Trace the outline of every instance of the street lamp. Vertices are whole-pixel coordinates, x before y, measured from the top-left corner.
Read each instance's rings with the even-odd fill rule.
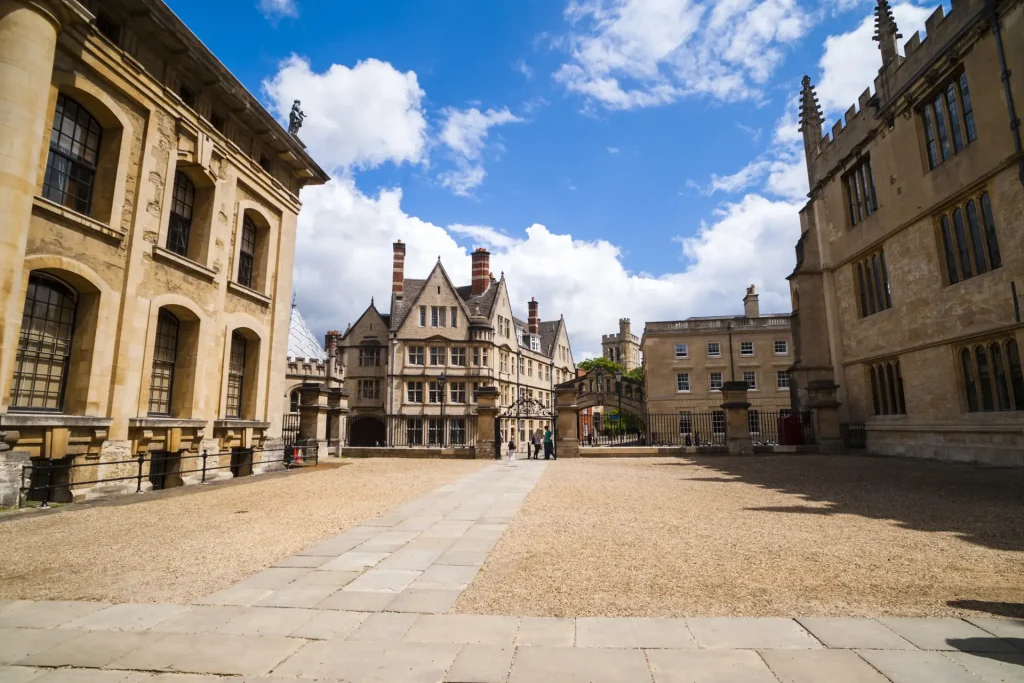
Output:
[[[440,417],[441,423],[440,446],[444,448],[445,434],[444,408],[445,402],[445,390],[446,377],[443,372],[438,377],[438,381],[441,397]]]
[[[621,405],[622,397],[622,381],[623,375],[621,371],[616,370],[614,374],[616,381],[616,392],[618,396],[618,411],[617,420],[620,433],[620,438],[624,440],[625,435],[625,431]]]

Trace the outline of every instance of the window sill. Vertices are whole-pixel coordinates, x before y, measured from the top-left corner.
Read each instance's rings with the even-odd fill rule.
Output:
[[[202,429],[207,425],[207,420],[149,416],[150,417],[129,418],[129,428],[153,429],[152,428],[162,429],[179,428]]]
[[[266,429],[270,427],[270,423],[262,421],[239,419],[221,419],[214,422],[215,429],[238,429],[245,428]]]
[[[108,428],[114,421],[110,418],[68,415],[57,413],[45,413],[19,412],[9,412],[3,416],[3,427],[61,427]]]
[[[155,245],[152,248],[152,255],[155,260],[162,261],[179,267],[202,279],[213,282],[217,274],[217,272],[165,248]]]
[[[264,294],[233,281],[228,281],[227,285],[228,291],[240,296],[254,301],[264,307],[269,307],[272,301],[270,297],[265,296]]]
[[[121,242],[125,237],[127,233],[79,213],[38,195],[33,198],[34,207],[59,218],[63,221],[71,223],[90,231],[96,232],[104,237]]]

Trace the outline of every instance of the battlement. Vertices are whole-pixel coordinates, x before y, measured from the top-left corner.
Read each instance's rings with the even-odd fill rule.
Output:
[[[897,106],[906,90],[919,80],[925,78],[924,72],[929,64],[946,52],[951,44],[962,37],[965,29],[981,17],[986,0],[951,0],[951,10],[947,15],[940,4],[926,20],[924,37],[917,31],[903,45],[904,55],[895,57],[873,77],[873,87],[867,87],[858,99],[819,141],[817,148],[810,152],[809,167],[812,178],[812,186],[823,178],[852,151],[860,146],[875,130],[881,117],[891,116],[893,108]],[[870,106],[875,112],[865,112]]]
[[[322,376],[326,377],[327,373],[328,361],[298,357],[287,357],[287,374],[291,375]]]
[[[621,341],[621,335],[618,333],[614,333],[612,334],[608,334],[602,335],[602,344],[607,343],[616,343]],[[635,343],[639,344],[640,338],[636,335],[630,334],[629,336],[631,341]]]

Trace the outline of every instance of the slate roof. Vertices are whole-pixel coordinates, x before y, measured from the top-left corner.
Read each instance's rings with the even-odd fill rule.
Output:
[[[560,319],[553,321],[541,321],[539,328],[541,340],[541,346],[542,352],[547,356],[554,357],[554,347],[557,336]]]
[[[327,354],[316,337],[310,329],[296,306],[292,306],[291,312],[287,353],[288,357],[318,360],[327,360]]]

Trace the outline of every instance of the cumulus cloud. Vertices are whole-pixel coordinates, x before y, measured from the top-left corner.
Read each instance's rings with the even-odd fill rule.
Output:
[[[482,158],[490,128],[511,123],[520,123],[525,120],[513,114],[507,107],[500,110],[490,109],[484,112],[473,107],[465,110],[447,108],[442,112],[446,118],[438,138],[439,142],[447,148],[450,158],[454,164],[454,169],[443,172],[439,177],[442,186],[449,188],[457,195],[468,196],[483,182],[486,173],[482,163]]]
[[[263,82],[262,87],[271,111],[281,120],[287,120],[294,99],[300,99],[307,117],[299,134],[316,159],[327,168],[370,168],[386,163],[418,163],[425,159],[427,140],[427,125],[422,103],[424,94],[413,71],[401,73],[389,63],[373,59],[363,60],[351,68],[334,63],[324,72],[314,71],[307,59],[293,55],[281,63],[276,74]]]
[[[606,148],[607,152],[610,154],[617,154],[621,151],[620,150],[619,148],[610,146]]]
[[[812,17],[794,0],[571,0],[564,13],[572,28],[560,43],[567,46],[570,57],[553,76],[570,91],[583,95],[589,105],[619,110],[666,104],[691,94],[705,94],[724,101],[760,97],[763,87],[785,55],[786,47],[803,36],[812,22]]]
[[[658,277],[631,272],[624,263],[621,248],[605,240],[584,240],[553,227],[535,224],[510,234],[489,226],[451,225],[443,227],[411,215],[403,209],[401,189],[385,189],[374,195],[361,192],[351,176],[342,175],[325,186],[304,189],[297,241],[295,287],[303,314],[318,334],[356,320],[374,296],[381,311],[387,308],[390,297],[391,244],[401,238],[406,244],[406,277],[425,277],[439,256],[456,284],[468,284],[471,274],[470,250],[481,245],[491,250],[491,271],[506,274],[515,311],[524,318],[530,296],[540,300],[543,319],[566,318],[577,359],[600,352],[600,335],[616,329],[618,317],[627,316],[638,322],[695,316],[741,312],[742,286],[753,283],[761,290],[763,311],[789,311],[788,286],[784,278],[793,268],[793,245],[799,236],[798,204],[751,195],[722,206],[694,237],[675,238],[681,261],[679,271]]]
[[[298,11],[295,0],[259,0],[258,7],[261,12],[269,19],[276,19],[282,17],[298,17]]]

